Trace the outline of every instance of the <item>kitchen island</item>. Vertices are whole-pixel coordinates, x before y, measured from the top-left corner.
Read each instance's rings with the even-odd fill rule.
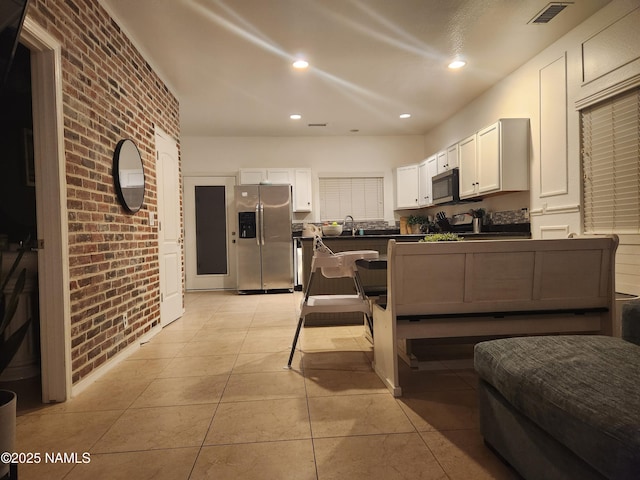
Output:
[[[401,235],[384,231],[377,235],[374,231],[359,235],[324,236],[322,239],[326,246],[335,252],[358,250],[374,250],[379,252],[381,256],[386,255],[388,242],[391,238],[397,242],[417,242],[424,238],[425,234],[415,234]],[[304,326],[345,325],[361,324],[363,320],[362,315],[357,313],[315,313],[307,315]],[[354,294],[354,282],[348,278],[329,279],[319,276],[314,281],[310,295],[331,294]],[[376,296],[380,293],[386,291],[386,270],[373,270],[361,269],[360,274],[365,290],[369,296]],[[472,240],[526,239],[532,237],[529,231],[500,231],[479,233],[465,232],[458,232],[461,237]],[[302,245],[302,287],[305,291],[311,269],[311,260],[313,256],[313,237],[294,236],[294,240]]]

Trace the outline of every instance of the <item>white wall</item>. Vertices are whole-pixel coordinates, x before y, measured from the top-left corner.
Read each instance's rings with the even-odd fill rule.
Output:
[[[295,221],[318,221],[318,174],[325,172],[343,172],[347,173],[370,172],[380,172],[385,177],[385,221],[394,222],[393,206],[394,202],[393,169],[397,166],[421,161],[424,157],[424,137],[417,135],[411,136],[348,136],[296,137],[194,137],[182,136],[181,141],[183,175],[188,176],[222,174],[236,174],[239,168],[260,167],[311,168],[313,172],[314,212],[306,216],[296,215]]]
[[[578,107],[595,97],[611,95],[618,91],[640,83],[640,36],[638,32],[640,13],[640,0],[615,0],[582,24],[528,62],[455,115],[425,136],[425,151],[430,154],[450,145],[500,118],[513,117],[531,118],[530,206],[531,211],[532,235],[536,238],[565,236],[569,232],[581,233],[581,182],[579,116]],[[640,294],[640,275],[630,272],[640,264],[640,235],[622,237],[616,268],[618,273],[617,282],[621,292]],[[563,96],[564,106],[561,101],[551,105],[544,102],[540,90],[548,87],[557,88]],[[541,138],[541,115],[546,123],[560,117],[558,131]],[[543,186],[544,179],[553,179],[563,177],[564,190],[551,194]],[[556,61],[561,67],[549,78],[545,77],[549,66]]]

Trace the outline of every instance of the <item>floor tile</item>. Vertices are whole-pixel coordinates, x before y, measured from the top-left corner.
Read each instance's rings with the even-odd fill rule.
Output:
[[[299,398],[305,396],[304,376],[294,370],[286,370],[282,372],[274,372],[243,374],[231,374],[221,402],[231,402],[257,400],[265,400],[281,398]]]
[[[153,380],[152,378],[144,379],[138,378],[116,381],[111,380],[106,376],[102,381],[96,382],[68,401],[48,405],[45,409],[47,414],[67,412],[84,412],[112,410],[123,411],[132,405],[135,400],[141,395]]]
[[[18,450],[25,451],[91,453],[91,463],[22,465],[20,479],[75,480],[130,479],[284,479],[307,480],[350,479],[512,479],[518,476],[485,447],[480,436],[476,398],[477,376],[472,365],[472,345],[442,345],[423,341],[414,345],[423,357],[425,370],[414,370],[401,362],[400,368],[404,397],[393,398],[372,369],[372,346],[361,325],[309,327],[302,330],[292,369],[285,369],[298,316],[301,293],[270,295],[238,295],[234,292],[188,292],[185,297],[186,313],[139,348],[132,356],[119,362],[69,402],[31,407],[18,416]]]
[[[188,348],[184,349],[175,356],[179,357],[186,356],[211,355],[234,355],[238,354],[246,336],[246,330],[241,330],[223,331],[214,330],[203,327],[198,333],[194,340],[190,342]]]
[[[334,438],[316,439],[314,443],[318,473],[318,480],[368,480],[372,479],[399,480],[409,479],[436,480],[446,480],[447,476],[417,433],[374,435]]]
[[[390,433],[414,432],[415,429],[403,411],[394,399],[388,394],[373,394],[369,395],[358,395],[308,398],[309,409],[312,429],[313,438]]]
[[[295,331],[295,327],[275,327],[271,328],[251,329],[248,332],[240,350],[241,354],[252,353],[286,352],[290,351]]]
[[[330,352],[349,351],[362,351],[362,346],[352,337],[344,337],[318,336],[310,338],[303,331],[298,344],[298,348],[306,353],[307,352],[326,351]]]
[[[259,442],[280,440],[311,439],[309,418],[306,399],[302,398],[293,399],[284,399],[229,403],[223,403],[217,409],[211,426],[205,440],[206,445]]]
[[[520,479],[519,475],[503,462],[487,448],[478,430],[459,430],[442,432],[419,432],[451,480],[465,480],[469,479],[480,480],[498,479],[503,480],[515,480]]]
[[[105,375],[96,380],[96,383],[101,382],[112,382],[117,383],[132,380],[149,380],[154,378],[162,372],[171,362],[172,358],[161,358],[159,359],[126,359],[115,366]]]
[[[37,452],[43,456],[47,453],[77,453],[80,457],[84,452],[89,452],[91,448],[117,420],[122,415],[122,411],[60,413],[49,415],[25,415],[17,418],[16,424],[16,444],[15,451],[20,452]],[[66,463],[51,463],[43,461],[37,464],[20,464],[19,469],[19,479],[60,479],[71,470],[74,464]]]
[[[235,362],[236,355],[205,355],[203,356],[187,356],[174,358],[167,366],[157,377],[160,378],[178,377],[193,376],[200,376],[221,375],[230,373]]]
[[[305,351],[303,358],[303,364],[305,369],[319,369],[359,371],[372,371],[371,361],[363,351],[329,351],[311,352]]]
[[[182,448],[103,454],[92,454],[90,463],[75,466],[65,480],[188,480],[199,450],[196,446],[192,448]]]
[[[260,353],[255,353],[239,354],[233,368],[233,374],[242,373],[275,372],[282,372],[286,367],[289,355],[288,351],[284,352]],[[296,371],[300,372],[302,368],[302,356],[298,354],[294,356],[292,363],[292,369]]]
[[[190,327],[192,328],[172,329],[164,329],[153,338],[153,343],[186,343],[192,340],[197,334],[201,327]]]
[[[91,451],[95,453],[122,452],[127,451],[200,446],[204,439],[215,409],[215,405],[191,405],[180,406],[128,409],[115,423],[97,443]]]
[[[215,376],[202,376],[162,378],[153,380],[132,404],[130,408],[139,408],[161,406],[206,404],[217,403],[220,399],[228,379],[228,375],[217,375]]]
[[[403,394],[410,394],[418,392],[441,390],[467,390],[471,388],[471,385],[453,371],[442,366],[432,370],[413,370],[404,364],[399,367],[399,373],[400,385],[402,386]]]
[[[477,405],[477,392],[473,389],[456,391],[437,391],[403,395],[398,402],[418,431],[446,430],[477,429],[479,424]]]
[[[360,371],[330,370],[304,369],[307,393],[308,397],[328,396],[339,395],[374,394],[380,394],[387,393],[387,389],[380,379],[374,372]]]
[[[134,353],[129,358],[130,360],[149,359],[171,358],[175,357],[178,352],[184,348],[185,343],[183,342],[171,343],[149,342],[144,344]]]
[[[314,459],[314,455],[311,440],[297,440],[295,441],[256,443],[232,445],[212,446],[203,447],[198,458],[192,475],[192,479],[230,480],[234,479],[255,480],[275,479],[280,480],[317,480]]]

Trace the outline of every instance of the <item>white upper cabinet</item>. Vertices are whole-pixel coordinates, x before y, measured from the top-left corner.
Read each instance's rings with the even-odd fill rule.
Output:
[[[433,204],[432,189],[432,177],[438,173],[438,155],[430,157],[419,164],[418,168],[419,172],[419,206],[427,206]]]
[[[515,119],[503,119],[479,131],[477,135],[477,170],[478,194],[483,194],[501,191],[523,191],[529,189],[529,119],[513,118]]]
[[[293,212],[308,212],[312,211],[312,186],[311,169],[307,168],[302,169],[294,169],[293,202]]]
[[[241,168],[240,173],[239,184],[259,184],[267,179],[267,170],[263,168]]]
[[[446,169],[448,170],[459,167],[458,159],[459,145],[457,143],[447,148],[446,153],[447,151],[447,164]],[[439,171],[438,173],[443,173]]]
[[[460,198],[466,198],[474,196],[478,194],[477,170],[477,162],[476,135],[474,134],[459,142],[458,158],[459,166],[459,190]]]
[[[477,178],[478,186],[477,193],[481,194],[500,190],[501,181],[500,176],[500,124],[496,123],[477,132]]]
[[[287,168],[240,168],[240,184],[259,184],[262,182],[267,181],[273,184],[293,184],[293,169]]]
[[[529,189],[529,119],[503,119],[477,132],[477,134],[459,142],[458,156],[460,172],[460,197],[465,198],[505,191],[523,191]]]
[[[396,168],[396,209],[409,208],[415,208],[419,206],[419,184],[418,165],[416,164]]]
[[[267,171],[267,180],[273,184],[294,184],[294,173],[292,169],[286,168],[268,168]]]
[[[437,173],[441,173],[447,170],[448,170],[448,165],[447,152],[448,151],[445,150],[438,152],[436,156],[437,158]]]
[[[308,212],[312,211],[312,188],[311,169],[307,168],[294,169],[292,168],[242,168],[240,171],[240,184],[259,184],[262,182],[267,181],[273,184],[288,184],[292,185],[292,207],[294,212]]]

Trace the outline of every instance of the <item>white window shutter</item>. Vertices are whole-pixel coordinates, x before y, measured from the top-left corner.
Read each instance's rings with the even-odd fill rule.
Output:
[[[584,230],[588,233],[640,233],[640,87],[581,110],[581,132],[583,175]]]

